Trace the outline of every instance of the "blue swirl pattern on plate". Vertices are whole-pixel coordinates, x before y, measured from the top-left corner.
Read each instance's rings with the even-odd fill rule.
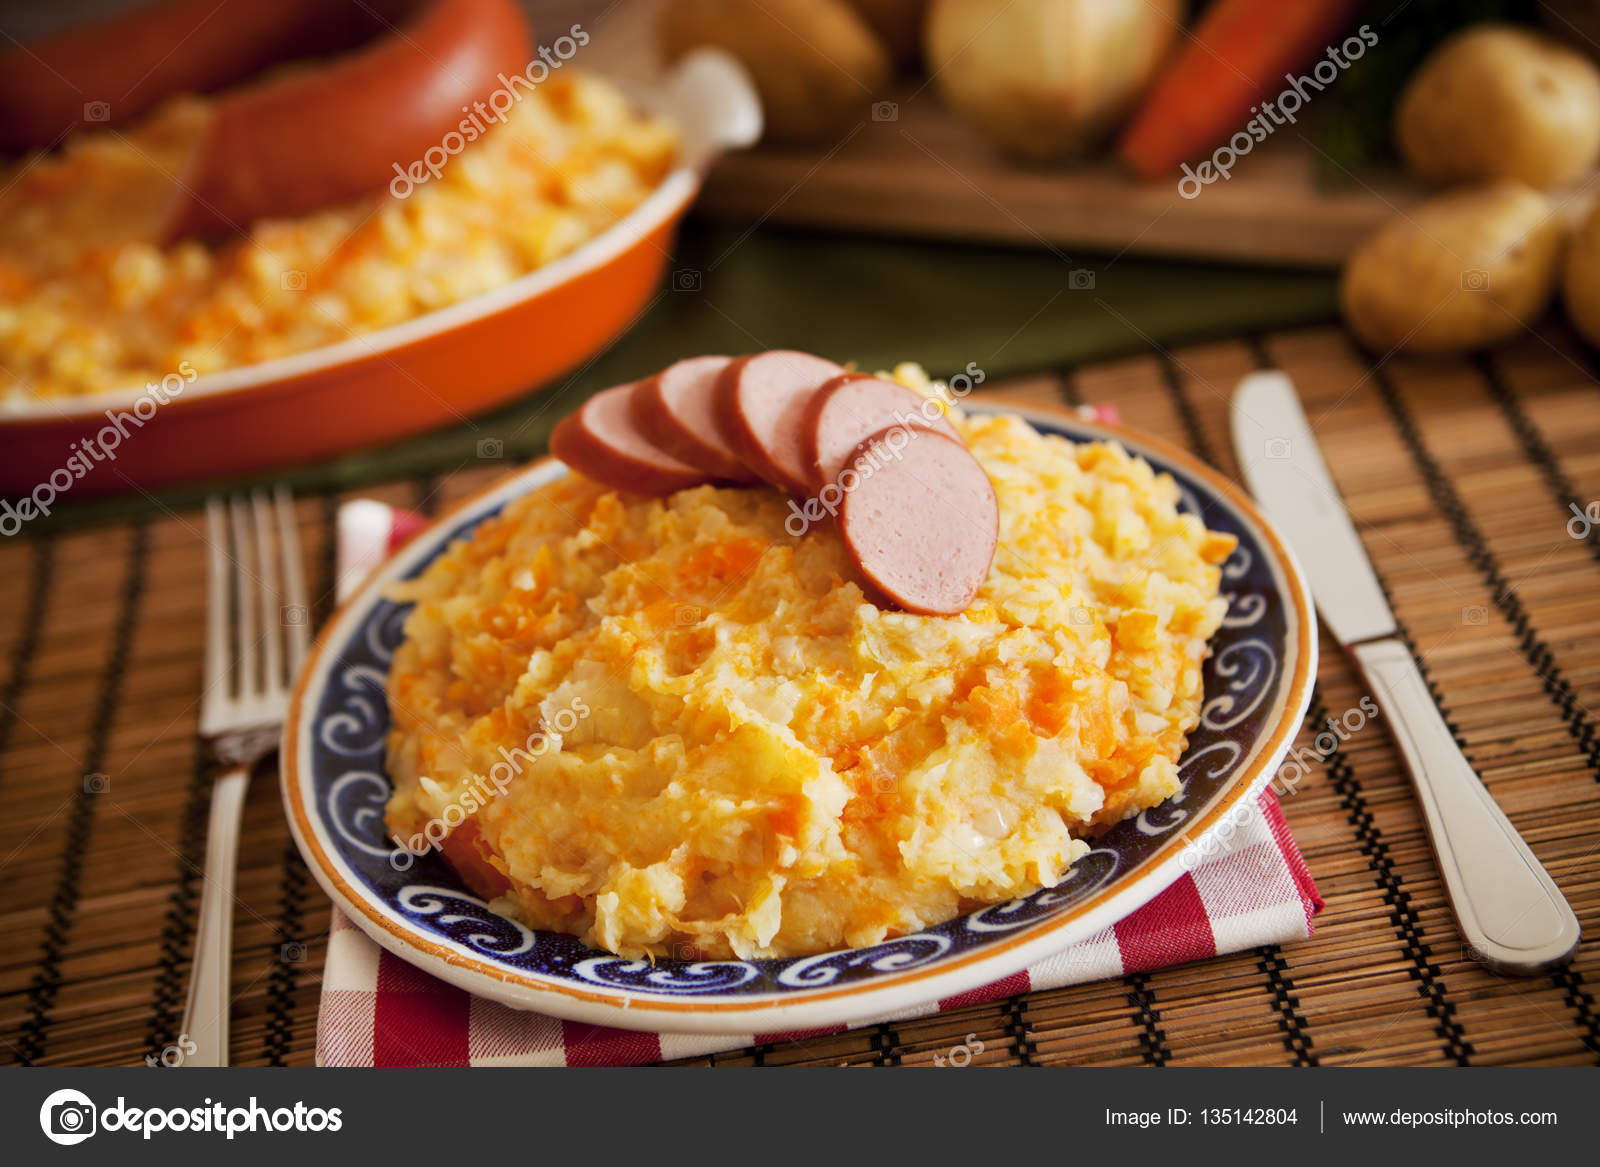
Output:
[[[401,642],[407,606],[381,601],[338,649],[316,715],[311,757],[316,813],[325,819],[340,856],[374,897],[424,933],[462,946],[484,960],[584,988],[610,988],[664,998],[778,996],[871,981],[967,953],[1065,911],[1137,867],[1224,791],[1264,734],[1288,648],[1288,617],[1272,600],[1276,592],[1264,552],[1233,507],[1177,468],[1130,442],[1130,449],[1177,479],[1182,509],[1199,515],[1210,528],[1237,536],[1240,544],[1223,568],[1223,592],[1230,606],[1205,667],[1202,714],[1178,769],[1184,788],[1170,799],[1109,830],[1057,887],[974,912],[916,934],[872,946],[801,958],[747,961],[630,960],[587,947],[569,935],[534,930],[495,913],[463,888],[448,866],[432,851],[397,871],[382,821],[390,784],[384,773],[384,750],[389,721],[382,685],[394,651]],[[1066,423],[1032,418],[1036,427],[1082,441],[1098,436]],[[494,512],[472,517],[436,543],[440,552]]]

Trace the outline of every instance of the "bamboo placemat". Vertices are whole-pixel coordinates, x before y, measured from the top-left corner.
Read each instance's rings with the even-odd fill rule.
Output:
[[[1044,402],[1115,401],[1128,423],[1180,443],[1234,475],[1225,404],[1239,375],[1275,363],[1294,377],[1402,623],[1469,758],[1570,899],[1588,935],[1573,965],[1530,981],[1497,977],[1475,962],[1455,934],[1408,784],[1380,725],[1370,725],[1340,745],[1283,806],[1327,903],[1311,941],[839,1035],[704,1059],[719,1064],[930,1063],[964,1042],[980,1064],[1591,1064],[1600,1059],[1600,823],[1600,525],[1586,531],[1573,518],[1600,498],[1600,394],[1593,355],[1560,330],[1526,338],[1513,350],[1473,363],[1371,365],[1338,329],[1322,328],[1219,343],[1002,382],[991,389]],[[0,870],[9,891],[0,910],[0,1037],[11,1061],[41,1064],[138,1064],[177,1036],[198,895],[209,775],[195,742],[204,601],[200,516],[170,511],[153,518],[0,543],[0,794],[9,824]],[[309,1064],[329,907],[289,840],[272,774],[259,774],[249,796],[238,886],[232,1056],[236,1064]],[[409,507],[434,510],[504,472],[504,463],[474,462],[361,492]],[[331,527],[339,495],[300,499],[301,534],[321,617],[333,588]],[[1309,747],[1321,722],[1356,705],[1363,693],[1346,662],[1326,643],[1312,714],[1298,744]]]

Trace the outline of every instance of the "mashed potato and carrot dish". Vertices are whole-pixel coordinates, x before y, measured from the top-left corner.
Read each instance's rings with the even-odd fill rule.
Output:
[[[373,332],[498,287],[574,250],[642,204],[675,163],[679,141],[671,125],[637,111],[616,86],[601,78],[569,70],[528,91],[507,117],[405,198],[387,192],[299,217],[258,221],[242,236],[219,244],[190,239],[162,247],[155,232],[201,124],[207,98],[176,96],[137,128],[73,135],[57,154],[37,154],[0,173],[0,409],[46,399],[141,387],[187,365],[203,375],[284,356]]]
[[[623,956],[767,957],[801,955],[880,942],[1058,882],[1095,833],[1177,792],[1177,762],[1199,714],[1206,643],[1224,616],[1219,567],[1234,543],[1176,508],[1177,485],[1113,443],[1075,444],[1008,417],[973,416],[957,423],[999,496],[1000,545],[986,583],[964,615],[937,618],[889,610],[874,604],[830,523],[792,534],[786,500],[771,489],[698,487],[661,499],[634,499],[570,474],[510,504],[395,593],[415,603],[390,675],[389,830],[402,841],[448,823],[444,852],[471,883],[534,927],[564,931]]]

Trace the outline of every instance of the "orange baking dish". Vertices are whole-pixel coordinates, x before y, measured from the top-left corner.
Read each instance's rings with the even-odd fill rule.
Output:
[[[669,267],[679,221],[698,192],[706,169],[721,153],[750,144],[761,134],[761,110],[748,76],[730,57],[707,49],[687,58],[657,86],[626,88],[643,108],[673,120],[682,135],[678,161],[656,190],[626,217],[573,252],[496,289],[388,328],[294,355],[199,377],[128,433],[111,463],[95,467],[69,487],[73,499],[250,472],[325,458],[359,446],[382,443],[478,415],[551,382],[613,341],[638,317]],[[0,493],[13,499],[30,493],[69,463],[76,445],[108,424],[107,414],[131,409],[143,386],[124,391],[11,405],[0,418]]]

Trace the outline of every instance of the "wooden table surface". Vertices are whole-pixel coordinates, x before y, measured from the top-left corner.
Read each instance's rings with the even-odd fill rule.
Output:
[[[1114,401],[1129,424],[1178,442],[1235,475],[1225,405],[1238,376],[1269,362],[1292,374],[1405,630],[1469,758],[1576,908],[1588,936],[1570,967],[1532,980],[1500,978],[1476,964],[1455,933],[1408,784],[1379,725],[1356,733],[1283,804],[1327,904],[1313,939],[1106,982],[1035,994],[942,1016],[716,1057],[716,1063],[926,1063],[971,1033],[985,1042],[979,1062],[1109,1064],[1389,1064],[1596,1063],[1600,1050],[1594,985],[1600,973],[1600,527],[1576,516],[1600,513],[1600,403],[1593,355],[1554,325],[1488,360],[1426,365],[1394,361],[1375,369],[1337,328],[1244,338],[1012,380],[993,389],[1046,402]],[[0,1042],[15,1063],[135,1065],[173,1039],[180,1020],[195,917],[210,773],[195,742],[205,592],[200,517],[191,511],[41,537],[27,533],[0,542],[0,801],[10,828],[0,850],[6,897],[0,908]],[[329,906],[292,845],[270,772],[251,787],[241,861],[234,969],[233,1060],[240,1065],[311,1062]],[[473,464],[360,492],[429,511],[477,487],[505,468]],[[299,499],[302,538],[323,617],[333,582],[331,527],[340,496]],[[1363,695],[1353,672],[1325,638],[1319,685],[1301,743]]]

